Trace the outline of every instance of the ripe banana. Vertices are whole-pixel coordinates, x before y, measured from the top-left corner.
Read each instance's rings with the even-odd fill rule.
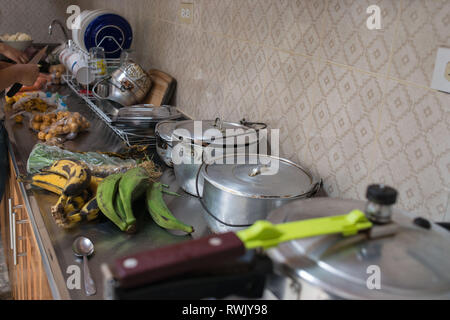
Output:
[[[150,213],[153,219],[160,227],[171,230],[178,230],[183,231],[190,234],[194,232],[194,228],[191,226],[189,226],[179,220],[171,213],[163,199],[163,185],[160,183],[153,183],[153,186],[147,190],[146,197],[147,206]]]
[[[94,220],[99,217],[100,211],[96,198],[94,198],[87,202],[81,210],[82,211],[74,212],[70,213],[67,217],[67,219],[70,225],[74,225],[82,221],[90,221]]]
[[[91,176],[91,182],[90,180],[89,190],[95,195],[97,192],[99,184],[105,179],[95,176]]]
[[[67,182],[66,178],[60,175],[53,173],[46,172],[33,175],[31,183],[34,186],[38,187],[56,194],[61,195]]]
[[[65,218],[64,209],[66,206],[68,201],[68,197],[66,195],[62,194],[55,205],[51,207],[51,212],[53,217],[57,223],[59,225],[64,223],[65,222]]]
[[[120,181],[119,186],[119,194],[122,202],[126,217],[125,221],[128,226],[135,225],[136,221],[132,209],[133,202],[137,199],[142,196],[149,187],[150,183],[148,174],[146,170],[140,167],[129,170],[125,173]]]
[[[118,174],[111,175],[103,180],[100,184],[98,188],[97,195],[96,199],[99,207],[103,214],[107,217],[123,231],[129,232],[132,231],[133,227],[128,225],[125,221],[123,221],[117,213],[115,209],[115,197],[118,196],[119,184],[123,176],[124,175],[120,173]]]
[[[67,196],[75,196],[79,195],[82,191],[89,187],[91,180],[91,174],[89,168],[84,164],[80,162],[72,160],[59,160],[54,163],[51,167],[43,169],[42,171],[57,174],[62,176],[66,178],[67,182],[62,193]]]
[[[67,200],[66,204],[64,207],[64,213],[66,216],[71,213],[80,211],[83,207],[88,202],[91,197],[90,192],[86,190],[84,190],[82,194],[80,196],[74,197],[68,197]]]

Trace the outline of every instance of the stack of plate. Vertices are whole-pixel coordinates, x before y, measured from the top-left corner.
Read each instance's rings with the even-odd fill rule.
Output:
[[[100,46],[104,48],[106,58],[120,58],[121,52],[123,50],[128,50],[131,46],[133,35],[132,29],[127,20],[118,14],[108,10],[101,9],[97,10],[86,10],[81,13],[80,18],[80,29],[72,29],[72,37],[75,44],[83,50],[88,51],[90,48]]]

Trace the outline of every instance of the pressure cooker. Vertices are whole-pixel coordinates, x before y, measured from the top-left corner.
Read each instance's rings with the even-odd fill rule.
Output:
[[[450,233],[435,223],[419,218],[396,207],[397,190],[383,185],[371,185],[367,191],[367,202],[362,201],[322,198],[305,199],[291,202],[271,213],[266,221],[259,221],[247,230],[212,235],[208,237],[131,255],[118,259],[109,265],[111,276],[118,287],[132,289],[152,286],[197,272],[204,272],[205,268],[228,263],[260,247],[274,264],[274,271],[269,273],[266,287],[281,299],[450,299]]]

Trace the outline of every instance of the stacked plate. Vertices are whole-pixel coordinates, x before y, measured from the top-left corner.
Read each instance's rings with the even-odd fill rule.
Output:
[[[101,9],[97,10],[86,10],[81,13],[80,18],[80,29],[72,29],[72,36],[73,40],[77,46],[88,52],[90,48],[99,46],[104,48],[106,58],[120,58],[121,52],[120,51],[130,49],[133,38],[133,34],[132,29],[127,20],[118,14],[109,10]]]

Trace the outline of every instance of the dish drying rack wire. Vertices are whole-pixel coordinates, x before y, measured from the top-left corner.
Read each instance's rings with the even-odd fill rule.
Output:
[[[121,138],[128,147],[149,145],[151,147],[156,147],[156,138],[153,133],[149,134],[148,130],[129,127],[118,127],[113,124],[112,116],[106,113],[97,105],[99,101],[95,96],[91,94],[94,85],[81,86],[77,81],[74,75],[68,71],[62,76],[64,81],[76,95],[83,99],[93,112],[116,134]],[[108,73],[109,75],[121,66],[121,59],[116,59],[106,58],[105,61],[107,65]],[[81,52],[87,59],[89,68],[93,68],[93,64],[89,57],[89,53],[82,49],[72,42],[70,45],[72,49]],[[105,39],[109,38],[116,42],[122,52],[123,50],[114,37],[107,36],[100,41],[98,48]]]

